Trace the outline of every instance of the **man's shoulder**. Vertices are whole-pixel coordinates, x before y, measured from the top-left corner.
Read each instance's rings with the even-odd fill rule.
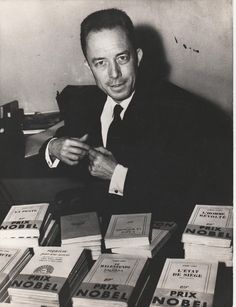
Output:
[[[228,114],[222,111],[215,103],[204,98],[198,95],[169,82],[165,81],[161,81],[151,88],[149,95],[151,102],[152,110],[149,112],[156,116],[164,122],[175,125],[176,122],[179,126],[184,125],[191,128],[195,127],[198,131],[202,130],[205,133],[214,133],[219,130],[226,131],[230,131],[232,128],[232,122]]]
[[[200,98],[188,91],[170,82],[166,81],[161,81],[152,87],[152,90],[150,90],[150,95],[151,95],[153,99],[158,105],[166,107],[183,108],[191,108],[196,102],[200,100]]]
[[[59,108],[62,115],[69,112],[73,112],[77,113],[83,111],[90,111],[92,107],[93,109],[101,109],[106,99],[106,95],[95,85],[67,85],[56,97]]]
[[[87,99],[95,98],[96,97],[97,99],[101,98],[101,99],[105,97],[105,94],[95,85],[67,85],[57,96],[57,100],[65,99],[70,100]]]

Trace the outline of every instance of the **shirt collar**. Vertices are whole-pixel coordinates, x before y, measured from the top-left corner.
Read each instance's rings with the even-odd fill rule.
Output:
[[[123,120],[123,118],[125,113],[131,101],[134,94],[134,93],[133,91],[132,95],[127,98],[119,103],[119,104],[123,109],[120,115]],[[113,110],[115,106],[116,104],[117,106],[117,102],[113,100],[110,96],[107,96],[107,99],[105,104],[109,109],[110,107],[110,109],[113,115]]]

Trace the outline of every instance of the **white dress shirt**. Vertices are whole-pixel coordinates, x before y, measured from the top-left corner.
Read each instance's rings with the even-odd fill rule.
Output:
[[[113,120],[113,112],[114,108],[117,103],[108,95],[100,118],[101,124],[101,132],[102,136],[103,146],[106,147],[108,130],[110,125]],[[112,176],[109,187],[109,193],[118,195],[123,196],[124,190],[124,186],[128,168],[118,164],[115,169]],[[53,168],[57,167],[60,160],[56,158],[53,162],[50,157],[48,148],[50,143],[53,139],[48,143],[45,153],[45,158],[49,167]],[[130,97],[122,101],[120,104],[123,109],[120,115],[121,119],[123,120],[124,115],[132,98],[134,93]]]

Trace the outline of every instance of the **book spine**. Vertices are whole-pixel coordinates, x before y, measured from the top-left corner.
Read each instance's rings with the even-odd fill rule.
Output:
[[[120,302],[124,302],[128,303],[132,294],[134,287],[126,285],[109,284],[95,283],[89,283],[83,282],[79,288],[75,295],[76,298],[83,298],[101,300],[108,300]]]
[[[153,225],[152,227],[156,229],[171,231],[173,231],[177,228],[177,224],[174,222],[163,222],[155,221],[154,220]]]
[[[157,288],[151,302],[151,306],[158,306],[165,307],[174,306],[203,307],[212,307],[213,301],[213,294],[202,293],[195,291],[189,291],[170,289]]]

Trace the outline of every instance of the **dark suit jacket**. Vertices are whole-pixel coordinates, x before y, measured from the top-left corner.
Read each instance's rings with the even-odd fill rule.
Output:
[[[87,174],[89,195],[95,195],[93,201],[97,202],[99,198],[105,211],[107,206],[112,212],[136,211],[154,211],[159,217],[172,219],[184,211],[189,215],[195,202],[218,202],[231,200],[231,153],[232,145],[230,119],[222,119],[222,114],[214,110],[205,103],[189,93],[169,83],[161,81],[153,86],[144,87],[138,85],[122,122],[122,129],[121,142],[113,153],[118,162],[128,168],[123,198],[108,195],[109,182],[92,178]],[[67,86],[57,98],[62,115],[65,121],[65,126],[57,135],[80,137],[86,133],[90,134],[88,143],[93,146],[102,146],[100,116],[107,96],[95,86]],[[85,174],[83,166],[87,169],[86,160],[77,172]],[[91,186],[98,186],[97,193],[91,193]],[[222,192],[219,193],[219,185]],[[116,203],[112,208],[112,202]]]

